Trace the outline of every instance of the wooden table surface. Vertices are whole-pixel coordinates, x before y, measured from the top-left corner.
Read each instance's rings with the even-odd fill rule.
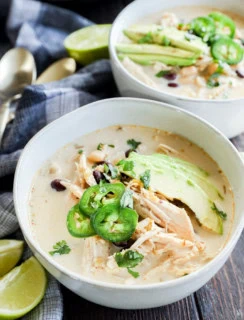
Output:
[[[244,320],[244,256],[243,252],[244,246],[244,232],[230,258],[225,265],[212,280],[208,282],[205,286],[189,297],[178,302],[167,306],[153,309],[141,310],[120,310],[112,309],[100,306],[87,301],[81,298],[62,286],[64,302],[64,320],[111,320],[199,320]],[[131,0],[47,0],[43,0],[75,11],[97,23],[111,23],[117,15]],[[240,149],[244,146],[244,134],[242,139],[236,139],[232,142]],[[12,185],[12,181],[6,180],[6,184]],[[1,26],[4,23],[0,22]]]

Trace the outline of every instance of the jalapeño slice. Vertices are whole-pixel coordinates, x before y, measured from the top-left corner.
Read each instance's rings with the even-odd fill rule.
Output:
[[[203,39],[203,41],[207,42],[215,33],[215,29],[216,29],[214,20],[210,17],[197,17],[199,18],[195,18],[191,23],[190,28],[195,34]]]
[[[229,36],[230,38],[234,38],[236,29],[236,27],[235,23],[231,18],[224,14],[219,12],[213,12],[209,14],[209,18],[210,17],[215,21],[216,27],[216,33],[219,34]]]
[[[96,234],[90,222],[90,220],[87,216],[80,212],[79,207],[79,203],[71,208],[68,214],[66,224],[69,232],[72,236],[77,237],[88,237],[92,236]]]
[[[243,58],[243,50],[241,46],[237,43],[231,39],[227,37],[223,37],[218,40],[214,42],[211,48],[211,53],[212,55],[216,60],[224,62],[230,65],[234,65],[239,63]]]
[[[117,242],[126,241],[130,239],[136,228],[138,220],[138,214],[133,210],[129,208],[121,208],[115,204],[108,204],[97,210],[97,212],[91,216],[91,223],[94,229],[99,236],[106,240],[113,242]]]
[[[103,183],[105,184],[97,185],[88,188],[84,193],[80,201],[80,211],[85,214],[89,216],[90,216],[94,213],[101,207],[107,204],[114,204],[119,205],[120,201],[121,198],[125,190],[125,186],[121,183],[112,184],[108,183]]]

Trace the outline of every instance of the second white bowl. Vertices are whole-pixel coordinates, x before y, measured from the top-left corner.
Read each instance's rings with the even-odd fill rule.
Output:
[[[132,97],[147,98],[166,102],[177,106],[192,112],[208,121],[224,133],[229,139],[244,131],[244,99],[212,100],[205,100],[182,97],[157,90],[139,81],[127,71],[119,60],[116,53],[115,45],[120,37],[123,30],[135,23],[139,20],[148,15],[161,11],[173,11],[173,8],[179,6],[188,6],[193,5],[208,6],[230,11],[238,14],[244,16],[244,11],[243,0],[234,0],[230,1],[226,0],[213,0],[173,0],[169,1],[153,0],[136,0],[126,7],[119,15],[113,24],[110,36],[110,41],[109,45],[112,68],[117,85],[121,95],[127,97]]]

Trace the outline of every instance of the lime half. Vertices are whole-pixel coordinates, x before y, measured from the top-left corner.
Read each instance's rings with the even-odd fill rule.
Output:
[[[33,257],[32,257],[26,261],[22,264],[20,266],[16,267],[2,278],[0,280],[0,319],[15,319],[20,317],[24,315],[31,310],[40,302],[44,295],[47,281],[45,272],[43,268],[37,260]]]
[[[1,277],[11,270],[18,262],[23,252],[23,247],[24,245],[23,241],[11,240],[0,240],[0,277]]]
[[[64,45],[69,55],[81,64],[86,65],[96,60],[109,57],[108,48],[109,35],[111,27],[110,23],[103,25],[94,25],[87,27],[81,29],[74,32],[67,37],[64,42]]]

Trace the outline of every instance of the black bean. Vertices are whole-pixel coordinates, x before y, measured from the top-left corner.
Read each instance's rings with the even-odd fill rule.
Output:
[[[102,172],[98,171],[99,170],[94,170],[93,173],[93,175],[97,183],[98,184],[99,184],[101,180],[105,179],[105,178]]]
[[[117,242],[113,242],[114,245],[123,249],[127,249],[130,248],[135,241],[131,239],[130,239],[126,241]]]
[[[60,181],[62,180],[58,179],[56,179],[51,182],[51,187],[57,191],[59,192],[62,191],[66,190],[66,187],[61,184]]]
[[[179,86],[177,83],[174,83],[170,82],[169,84],[168,82],[168,87],[170,87],[175,88]]]
[[[172,72],[169,73],[164,75],[164,78],[170,81],[172,81],[176,79],[177,78],[177,74]]]
[[[244,78],[244,71],[242,70],[236,70],[236,73],[239,78]]]

